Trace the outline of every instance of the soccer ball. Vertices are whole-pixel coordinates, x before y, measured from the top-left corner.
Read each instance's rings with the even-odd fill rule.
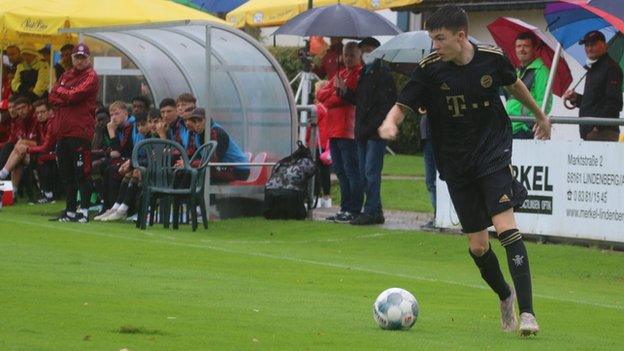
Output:
[[[410,328],[415,324],[419,310],[418,303],[414,296],[409,292],[400,288],[391,288],[382,292],[377,298],[373,307],[373,316],[375,320],[382,329],[393,330],[406,330]]]

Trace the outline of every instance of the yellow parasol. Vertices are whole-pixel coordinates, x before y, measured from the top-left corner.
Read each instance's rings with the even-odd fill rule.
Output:
[[[0,0],[0,42],[4,46],[11,43],[27,43],[60,45],[72,40],[68,34],[58,34],[59,29],[71,28],[142,24],[183,20],[208,20],[224,24],[223,20],[204,12],[187,7],[168,0],[29,0],[25,1],[13,0]]]

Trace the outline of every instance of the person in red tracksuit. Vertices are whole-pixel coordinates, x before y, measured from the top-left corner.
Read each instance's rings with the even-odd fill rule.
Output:
[[[318,102],[327,107],[327,125],[333,169],[339,181],[341,196],[340,212],[334,216],[329,216],[327,220],[343,223],[348,223],[361,213],[363,199],[363,186],[359,172],[356,144],[354,138],[355,114],[355,107],[342,99],[336,88],[336,79],[341,80],[348,89],[356,90],[361,70],[360,51],[356,42],[349,42],[344,46],[343,55],[344,68],[317,93]]]
[[[5,179],[10,173],[14,189],[19,185],[24,167],[30,163],[31,159],[31,155],[37,156],[37,167],[45,196],[37,201],[40,203],[47,203],[52,202],[52,188],[53,186],[50,167],[53,167],[56,159],[53,150],[56,143],[56,139],[54,127],[55,120],[53,114],[45,100],[41,99],[36,101],[33,105],[37,121],[35,122],[28,139],[21,139],[21,142],[16,144],[0,174],[0,179]]]
[[[61,75],[49,94],[49,102],[54,107],[58,123],[58,134],[57,155],[60,173],[64,177],[66,185],[66,208],[57,220],[63,222],[77,222],[84,223],[88,222],[88,213],[91,191],[91,142],[94,136],[96,99],[99,87],[99,82],[96,72],[91,66],[89,49],[86,45],[81,43],[74,48],[72,55],[72,68]],[[77,192],[80,188],[81,198],[81,210],[77,214]]]

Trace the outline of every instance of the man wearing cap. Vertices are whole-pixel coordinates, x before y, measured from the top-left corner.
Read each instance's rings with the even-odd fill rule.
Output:
[[[33,45],[28,44],[21,47],[21,61],[16,67],[16,71],[11,84],[11,88],[14,94],[27,97],[32,100],[44,97],[46,96],[49,83],[49,67],[47,63],[42,60],[42,56]]]
[[[91,191],[91,142],[94,136],[96,99],[99,87],[99,81],[96,73],[91,65],[89,48],[84,44],[79,44],[74,49],[72,55],[72,68],[64,73],[52,88],[49,97],[49,102],[55,109],[56,115],[59,120],[57,154],[60,172],[65,179],[66,187],[66,209],[57,220],[63,222],[77,222],[84,223],[88,222],[88,213]],[[77,208],[76,196],[79,188],[81,195],[81,209],[79,213],[75,212]]]
[[[395,82],[390,72],[383,64],[381,60],[371,58],[370,53],[380,45],[379,41],[371,37],[362,40],[358,45],[362,54],[362,58],[364,65],[356,89],[349,89],[342,78],[336,77],[335,85],[341,97],[346,101],[356,106],[355,133],[355,139],[357,147],[359,171],[366,198],[363,213],[352,220],[350,224],[357,225],[383,224],[385,220],[383,214],[380,194],[381,182],[381,175],[385,150],[387,142],[379,137],[377,130],[394,104],[397,96]]]
[[[584,93],[581,95],[572,90],[567,91],[562,98],[573,106],[579,108],[579,117],[618,118],[623,106],[622,86],[623,78],[622,68],[607,54],[608,47],[603,33],[599,31],[589,31],[578,44],[584,45],[586,54],[588,59],[585,67],[587,71]],[[603,126],[579,125],[580,135],[583,140],[594,141],[618,141],[619,133],[619,126]]]

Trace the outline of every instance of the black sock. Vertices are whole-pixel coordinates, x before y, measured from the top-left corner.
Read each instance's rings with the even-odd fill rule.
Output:
[[[513,229],[504,232],[499,235],[499,239],[502,245],[506,250],[509,269],[511,275],[515,286],[520,313],[527,312],[533,314],[532,297],[532,286],[528,254],[520,233],[517,229]]]
[[[500,301],[510,297],[511,291],[503,276],[497,257],[489,246],[488,249],[482,256],[477,256],[469,250],[469,252],[475,263],[479,269],[482,277],[486,282],[499,297]]]
[[[124,198],[123,203],[131,207],[134,205],[138,192],[140,188],[136,182],[131,181],[128,185],[127,191]]]
[[[118,195],[115,202],[120,204],[123,203],[131,183],[129,182],[124,181],[120,184],[122,185],[119,187]]]

